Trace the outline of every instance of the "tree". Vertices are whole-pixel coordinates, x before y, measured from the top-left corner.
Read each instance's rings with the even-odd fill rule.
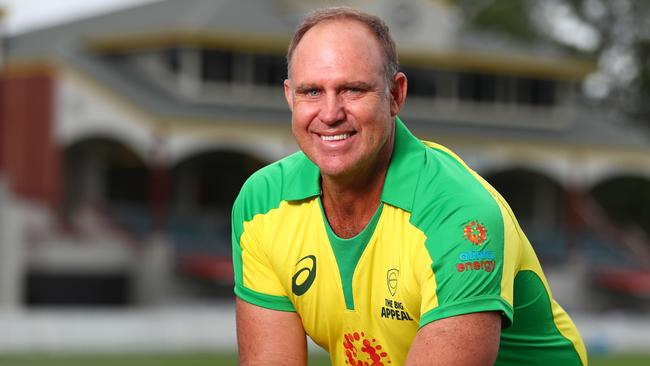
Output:
[[[620,111],[650,127],[650,1],[642,0],[459,0],[458,3],[469,27],[503,34],[521,41],[551,42],[571,54],[597,58],[599,67],[597,72],[591,75],[585,80],[584,89],[587,97],[600,103],[609,103]]]

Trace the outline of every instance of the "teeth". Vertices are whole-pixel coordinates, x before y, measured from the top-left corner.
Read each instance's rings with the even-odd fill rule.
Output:
[[[342,134],[331,136],[326,136],[322,135],[321,138],[326,141],[337,141],[349,138],[350,136],[349,132],[344,134]]]

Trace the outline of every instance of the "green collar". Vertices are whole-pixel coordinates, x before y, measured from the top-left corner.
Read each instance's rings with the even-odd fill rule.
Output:
[[[425,160],[425,147],[422,142],[415,137],[411,133],[400,119],[396,116],[395,129],[395,140],[390,164],[387,173],[381,199],[384,202],[403,209],[407,211],[411,211],[417,183],[422,166]],[[301,200],[321,194],[319,168],[302,153],[295,165],[286,167],[284,188],[282,194],[282,199],[288,201]]]

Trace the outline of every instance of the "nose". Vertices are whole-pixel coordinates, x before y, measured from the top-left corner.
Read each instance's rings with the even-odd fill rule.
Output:
[[[342,102],[337,94],[333,93],[329,93],[324,99],[322,107],[320,111],[319,117],[322,122],[329,125],[333,125],[345,119],[345,113]]]

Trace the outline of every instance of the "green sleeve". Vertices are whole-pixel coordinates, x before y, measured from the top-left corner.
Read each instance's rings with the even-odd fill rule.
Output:
[[[504,323],[509,324],[512,320],[512,307],[501,295],[504,241],[504,224],[498,204],[482,184],[468,169],[454,158],[442,152],[434,150],[428,157],[428,162],[437,164],[439,169],[428,169],[437,173],[421,177],[417,195],[423,197],[414,207],[412,215],[412,222],[425,233],[427,239],[425,244],[432,261],[431,268],[426,270],[433,271],[435,282],[422,287],[424,298],[437,298],[437,305],[424,306],[421,310],[420,326],[442,318],[482,311],[501,311],[504,315]],[[435,294],[426,294],[427,291],[435,291]]]

